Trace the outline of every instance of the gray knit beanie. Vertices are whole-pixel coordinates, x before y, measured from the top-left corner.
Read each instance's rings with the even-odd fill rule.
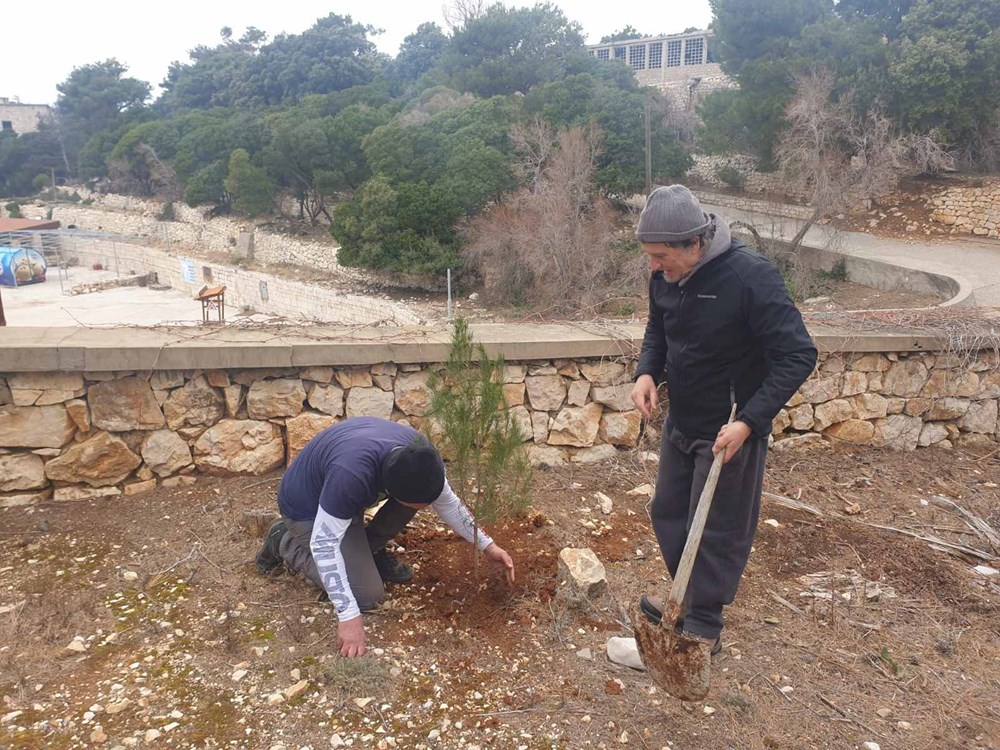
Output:
[[[649,243],[673,243],[682,242],[705,232],[712,221],[702,210],[698,199],[683,185],[676,184],[658,188],[649,195],[639,220],[636,235],[637,241]]]

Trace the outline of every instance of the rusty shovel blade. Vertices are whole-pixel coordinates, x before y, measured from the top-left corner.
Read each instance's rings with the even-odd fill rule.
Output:
[[[710,681],[711,644],[701,639],[690,637],[672,627],[664,627],[649,620],[635,604],[630,614],[638,649],[643,662],[654,681],[673,697],[685,701],[697,701],[705,698],[709,693]]]

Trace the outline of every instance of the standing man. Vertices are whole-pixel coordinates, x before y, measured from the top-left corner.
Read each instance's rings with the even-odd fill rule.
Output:
[[[264,575],[283,562],[288,569],[301,573],[326,592],[338,616],[338,647],[342,656],[353,657],[365,654],[365,639],[362,613],[374,609],[384,598],[384,581],[400,583],[411,580],[413,569],[384,550],[385,544],[403,529],[419,509],[431,505],[446,524],[467,541],[473,542],[473,517],[448,485],[442,458],[422,434],[407,426],[375,417],[350,418],[319,433],[299,452],[279,484],[278,503],[282,518],[272,523],[256,559],[258,571]],[[480,529],[477,544],[488,561],[503,569],[509,584],[514,582],[514,565],[508,554]],[[363,512],[383,498],[388,499],[366,526]]]
[[[647,419],[658,409],[658,384],[666,379],[670,405],[662,436],[659,470],[651,513],[652,524],[670,574],[675,576],[700,495],[716,453],[725,450],[725,461],[687,591],[682,627],[714,654],[720,650],[724,606],[732,603],[749,556],[758,520],[769,433],[775,416],[812,372],[818,355],[776,266],[732,237],[729,226],[717,216],[704,214],[696,197],[683,185],[670,185],[650,193],[635,234],[650,262],[649,314],[631,400]],[[658,624],[662,616],[663,599],[643,596],[639,606],[648,619]],[[738,408],[734,422],[726,426],[733,403]]]

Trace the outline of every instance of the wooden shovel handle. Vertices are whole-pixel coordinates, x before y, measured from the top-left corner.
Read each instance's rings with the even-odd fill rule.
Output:
[[[673,629],[677,617],[668,617],[668,613],[679,611],[683,603],[695,560],[713,500],[716,487],[725,459],[725,450],[716,453],[708,477],[701,493],[691,528],[688,533],[686,543],[668,597],[668,603],[661,621],[663,628]],[[727,426],[735,420],[736,408],[734,403]]]

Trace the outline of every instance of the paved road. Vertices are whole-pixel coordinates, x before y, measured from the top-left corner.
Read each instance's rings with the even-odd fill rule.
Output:
[[[859,232],[835,232],[827,227],[814,225],[807,233],[804,244],[821,248],[829,247],[850,255],[877,260],[904,267],[947,275],[972,288],[976,305],[983,307],[1000,307],[1000,242],[993,240],[950,240],[928,241],[882,238]],[[791,239],[802,225],[799,220],[772,216],[703,203],[703,208],[730,221],[740,220],[753,223],[763,235]]]

